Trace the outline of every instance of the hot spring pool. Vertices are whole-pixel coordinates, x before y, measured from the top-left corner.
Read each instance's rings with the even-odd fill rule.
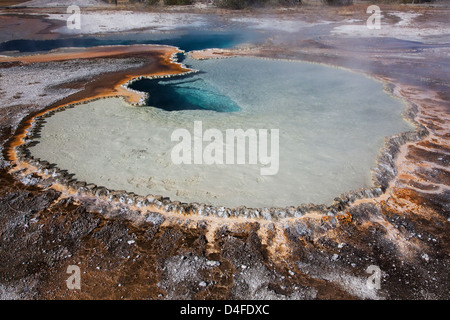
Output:
[[[268,60],[244,57],[198,61],[187,59],[185,63],[201,72],[190,77],[143,81],[134,85],[149,92],[151,107],[130,107],[119,98],[97,100],[60,112],[49,118],[41,133],[40,143],[30,149],[33,155],[74,173],[76,179],[101,185],[111,189],[126,190],[141,195],[160,194],[182,202],[195,202],[232,207],[243,205],[250,207],[281,207],[311,202],[328,204],[341,193],[363,187],[371,187],[371,169],[386,136],[413,129],[401,116],[406,104],[386,94],[381,83],[362,75],[345,70],[311,63]],[[270,151],[274,151],[270,138],[278,129],[278,166],[276,174],[262,175],[261,168],[269,166],[259,162],[251,164],[247,153],[244,163],[196,164],[193,158],[190,164],[176,164],[173,160],[173,149],[179,142],[170,139],[176,129],[191,133],[193,153],[195,145],[205,150],[212,140],[203,142],[194,131],[194,123],[202,123],[202,136],[209,128],[224,134],[230,129],[254,130],[258,135],[261,129],[270,132],[267,140]]]

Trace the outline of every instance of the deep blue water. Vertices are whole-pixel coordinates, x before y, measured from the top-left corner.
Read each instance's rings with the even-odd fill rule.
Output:
[[[240,107],[227,96],[219,92],[219,90],[202,79],[196,74],[187,76],[177,77],[166,79],[145,79],[137,81],[130,86],[133,89],[149,93],[149,97],[146,102],[146,105],[159,108],[168,111],[193,110],[207,110],[219,112],[232,112],[239,111]]]
[[[49,40],[30,40],[20,39],[7,41],[0,44],[0,51],[7,51],[32,52],[47,51],[64,47],[89,47],[107,45],[122,45],[145,44],[156,44],[176,46],[185,51],[200,50],[210,48],[229,48],[245,42],[257,42],[263,39],[265,35],[252,31],[233,30],[221,31],[205,31],[193,30],[181,35],[174,35],[161,39],[161,35],[153,35],[151,34],[147,37],[135,37],[127,35],[122,38],[114,37],[87,37],[65,38]]]

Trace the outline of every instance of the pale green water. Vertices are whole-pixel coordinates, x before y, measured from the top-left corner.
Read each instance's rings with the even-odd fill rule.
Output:
[[[120,99],[115,98],[96,101],[61,112],[47,119],[39,144],[31,149],[33,154],[75,174],[77,179],[116,189],[123,189],[143,195],[161,194],[175,200],[206,203],[231,207],[242,205],[253,207],[287,206],[310,202],[329,203],[341,193],[362,187],[370,187],[370,169],[375,166],[375,160],[386,136],[413,129],[400,115],[405,107],[403,102],[391,97],[383,91],[380,83],[361,75],[344,70],[307,63],[265,60],[254,58],[234,58],[221,60],[185,61],[190,65],[205,72],[194,77],[189,86],[200,83],[201,88],[192,87],[200,93],[202,88],[214,88],[214,92],[237,104],[241,110],[233,112],[219,112],[204,110],[167,111],[151,107],[129,107]],[[171,133],[178,128],[185,128],[192,133],[194,121],[202,121],[203,129],[215,128],[225,133],[225,129],[279,129],[279,172],[275,175],[260,175],[261,164],[175,165],[171,159],[171,150],[177,143],[171,141]],[[204,99],[215,99],[208,91]],[[187,87],[175,78],[172,83]]]

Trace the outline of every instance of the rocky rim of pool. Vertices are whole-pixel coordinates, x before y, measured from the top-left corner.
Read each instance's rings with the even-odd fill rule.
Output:
[[[35,158],[28,148],[36,144],[43,126],[47,118],[58,112],[99,99],[109,98],[103,97],[59,106],[34,117],[23,139],[23,143],[14,147],[15,154],[22,165],[35,167],[35,171],[41,176],[41,185],[48,186],[52,185],[61,187],[71,194],[75,194],[81,197],[94,197],[107,202],[130,206],[139,210],[150,210],[160,212],[176,214],[196,214],[202,216],[211,216],[225,218],[230,217],[261,218],[271,220],[282,218],[297,217],[304,215],[309,212],[318,212],[325,215],[332,215],[344,209],[359,199],[377,197],[382,195],[396,174],[394,159],[399,150],[400,146],[408,142],[420,140],[427,134],[427,130],[422,126],[415,123],[414,118],[418,108],[412,104],[408,104],[403,116],[416,125],[413,131],[402,132],[386,138],[383,146],[376,160],[377,165],[372,171],[372,187],[359,189],[346,192],[334,198],[332,205],[307,203],[295,204],[285,207],[265,207],[255,208],[243,206],[227,207],[195,202],[184,202],[172,200],[164,195],[150,194],[146,196],[123,190],[115,190],[86,181],[80,181],[74,178],[74,174],[68,172],[43,159]],[[394,94],[394,84],[385,84],[384,88],[389,94]],[[139,76],[126,83],[127,90],[134,81],[144,79],[146,76]],[[149,76],[150,79],[171,77],[171,75],[159,75],[157,76]],[[142,104],[143,100],[138,103],[133,105]],[[191,70],[184,73],[196,72]]]

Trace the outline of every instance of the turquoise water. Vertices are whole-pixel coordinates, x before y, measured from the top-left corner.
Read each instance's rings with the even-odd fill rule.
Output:
[[[172,80],[147,79],[139,81],[129,87],[133,89],[149,93],[149,96],[146,102],[147,105],[157,107],[167,111],[194,110],[210,110],[220,112],[230,112],[239,111],[241,108],[226,95],[221,93],[216,87],[203,80],[201,76],[196,75],[187,77],[179,77]]]
[[[245,57],[196,61],[187,58],[185,63],[201,72],[190,77],[172,78],[166,81],[141,82],[152,97],[146,107],[130,107],[118,98],[98,100],[56,114],[48,119],[41,133],[40,143],[30,149],[33,154],[75,174],[76,178],[114,189],[123,189],[143,195],[160,194],[183,202],[200,202],[231,207],[242,205],[254,207],[290,206],[305,203],[331,203],[335,197],[346,191],[371,186],[371,169],[386,136],[413,129],[401,116],[406,104],[384,92],[382,84],[362,75],[345,70],[310,63],[267,60]],[[172,135],[178,128],[189,132],[193,140],[199,135],[194,132],[195,122],[201,122],[203,133],[210,128],[224,134],[228,129],[259,130],[279,130],[278,171],[273,175],[261,175],[261,168],[268,166],[261,162],[198,164],[174,164],[172,152],[177,142],[172,141]],[[210,142],[199,139],[201,148],[206,149]]]
[[[243,43],[257,43],[264,40],[266,36],[262,33],[250,30],[235,29],[219,30],[203,30],[193,29],[189,30],[161,34],[157,33],[151,33],[129,34],[118,36],[110,36],[94,37],[90,36],[78,37],[71,37],[48,40],[16,39],[7,41],[0,43],[0,52],[5,51],[31,52],[48,51],[59,48],[70,47],[87,47],[115,45],[154,44],[167,45],[176,46],[185,51],[200,50],[210,48],[230,48]]]

